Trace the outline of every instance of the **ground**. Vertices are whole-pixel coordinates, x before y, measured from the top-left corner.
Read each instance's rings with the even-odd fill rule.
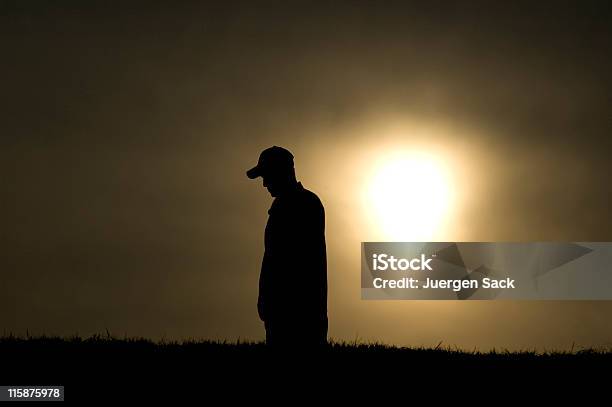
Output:
[[[607,371],[612,364],[612,352],[605,350],[584,350],[550,353],[494,351],[483,353],[476,350],[469,352],[452,349],[441,344],[435,348],[406,348],[364,343],[331,343],[328,348],[316,351],[291,348],[280,351],[269,350],[263,343],[229,343],[205,341],[155,342],[141,338],[115,338],[108,336],[95,336],[88,338],[26,337],[7,336],[0,339],[0,357],[2,369],[0,385],[65,385],[66,400],[114,400],[125,396],[138,399],[153,397],[204,398],[268,394],[266,389],[283,388],[287,385],[302,387],[301,394],[305,397],[325,388],[337,390],[347,383],[347,391],[357,395],[412,394],[432,387],[435,395],[441,395],[451,386],[457,385],[473,396],[472,392],[506,386],[521,388],[542,388],[546,382],[554,382],[556,387],[574,386],[580,381],[596,377],[601,369]]]

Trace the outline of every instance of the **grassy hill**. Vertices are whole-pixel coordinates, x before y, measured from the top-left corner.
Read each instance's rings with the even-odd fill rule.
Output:
[[[165,390],[180,391],[184,388],[226,392],[228,387],[246,392],[269,387],[271,383],[291,382],[295,384],[314,380],[326,385],[347,381],[359,387],[361,383],[392,383],[431,384],[440,381],[446,385],[460,381],[471,383],[485,383],[488,379],[497,382],[518,380],[524,383],[541,383],[552,379],[558,383],[589,377],[600,369],[607,371],[612,364],[612,352],[608,350],[582,349],[569,352],[539,352],[530,351],[512,352],[501,350],[467,352],[440,345],[434,348],[411,348],[362,343],[343,343],[331,342],[327,348],[316,351],[294,348],[278,351],[270,350],[263,343],[202,341],[194,340],[177,342],[165,341],[156,342],[143,338],[119,338],[98,335],[87,338],[25,337],[7,336],[0,338],[1,383],[31,385],[65,385],[67,398],[87,398],[105,389],[100,395],[132,393],[135,389],[160,392]]]

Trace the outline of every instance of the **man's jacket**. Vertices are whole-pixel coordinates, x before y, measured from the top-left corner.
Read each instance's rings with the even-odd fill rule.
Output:
[[[323,205],[316,195],[303,187],[300,182],[294,189],[276,198],[268,212],[269,216],[265,231],[265,249],[259,283],[258,310],[261,318],[268,323],[284,325],[298,324],[307,327],[310,323],[319,324],[323,321],[327,322],[327,274],[325,232],[325,217]]]

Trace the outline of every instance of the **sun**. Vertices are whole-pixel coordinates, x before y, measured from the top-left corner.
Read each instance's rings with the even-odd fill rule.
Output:
[[[441,227],[445,222],[453,205],[453,192],[451,176],[443,161],[438,156],[421,153],[402,153],[387,157],[374,169],[374,173],[368,183],[365,194],[366,210],[378,232],[382,234],[385,240],[400,241],[423,241],[434,240]]]

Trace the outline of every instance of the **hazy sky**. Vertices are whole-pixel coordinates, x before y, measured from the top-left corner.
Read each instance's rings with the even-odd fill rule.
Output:
[[[0,328],[7,332],[61,334],[105,332],[161,338],[263,338],[264,331],[256,313],[257,283],[263,247],[263,231],[271,199],[260,183],[244,176],[263,148],[280,144],[295,153],[298,178],[323,200],[327,215],[330,335],[335,338],[374,340],[405,345],[455,344],[462,347],[539,348],[612,345],[612,304],[605,302],[377,302],[360,300],[359,242],[387,238],[373,226],[361,199],[367,178],[386,155],[401,149],[424,151],[443,160],[454,176],[458,199],[448,219],[432,238],[444,241],[546,240],[579,241],[612,241],[611,121],[612,19],[598,3],[488,5],[434,2],[251,2],[238,3],[118,2],[113,6],[97,1],[0,1],[0,161],[3,177],[0,205]]]

